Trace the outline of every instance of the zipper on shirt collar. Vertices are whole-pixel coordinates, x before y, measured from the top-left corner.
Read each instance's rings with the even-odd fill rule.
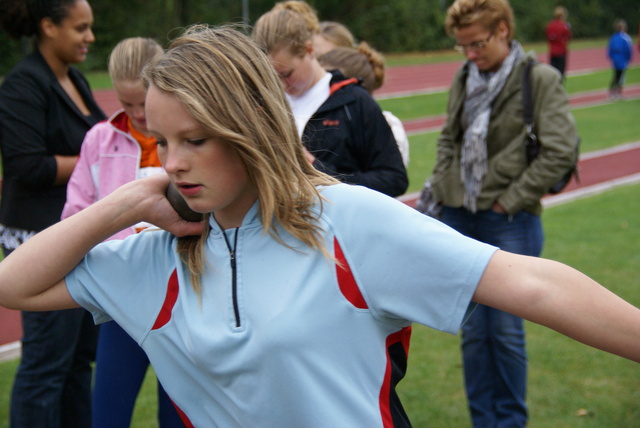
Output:
[[[237,274],[236,257],[236,253],[238,234],[239,228],[235,228],[234,237],[233,248],[231,245],[223,228],[222,233],[229,252],[230,258],[230,265],[232,273],[232,295],[233,307],[236,324],[236,328],[242,327],[241,325],[239,309],[237,293]]]

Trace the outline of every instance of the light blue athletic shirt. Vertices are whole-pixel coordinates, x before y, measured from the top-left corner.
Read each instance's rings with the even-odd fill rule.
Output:
[[[363,187],[338,184],[321,190],[329,202],[324,203],[320,222],[328,248],[345,256],[340,276],[334,263],[319,253],[305,250],[300,243],[280,229],[280,238],[299,251],[284,246],[262,231],[257,202],[248,213],[241,228],[224,231],[232,248],[238,230],[235,307],[229,250],[215,221],[206,248],[208,266],[202,280],[202,295],[199,300],[175,252],[176,238],[163,231],[151,231],[98,245],[65,280],[73,299],[92,312],[97,323],[114,318],[147,352],[161,382],[178,406],[196,427],[390,427],[384,392],[389,383],[387,340],[416,322],[454,334],[460,326],[476,286],[495,248],[467,238],[396,200]]]

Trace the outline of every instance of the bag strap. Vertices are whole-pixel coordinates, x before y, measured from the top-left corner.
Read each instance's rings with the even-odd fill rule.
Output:
[[[523,72],[522,81],[523,115],[525,126],[531,127],[531,130],[528,127],[528,132],[531,131],[534,123],[533,118],[533,103],[531,83],[531,70],[536,61],[529,59],[526,64],[525,68]]]
[[[538,153],[540,148],[540,143],[534,131],[535,124],[533,118],[533,100],[531,80],[531,70],[537,61],[530,58],[527,62],[524,69],[522,79],[522,92],[523,114],[523,119],[527,136],[525,139],[527,162],[531,163]]]

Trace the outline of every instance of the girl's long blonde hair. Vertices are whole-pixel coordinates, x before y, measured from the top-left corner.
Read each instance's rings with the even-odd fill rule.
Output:
[[[167,51],[148,65],[143,74],[147,83],[175,95],[186,107],[195,120],[212,136],[230,143],[241,157],[250,179],[258,189],[261,220],[265,231],[281,242],[275,226],[278,225],[309,248],[327,253],[313,206],[321,199],[316,186],[336,184],[336,180],[316,170],[305,157],[295,124],[279,80],[268,59],[258,46],[242,33],[228,26],[213,28],[198,25],[187,29],[184,34],[174,40]],[[194,288],[200,290],[200,277],[204,269],[204,244],[209,232],[208,224],[201,237],[188,237],[179,239],[179,253],[191,271]]]

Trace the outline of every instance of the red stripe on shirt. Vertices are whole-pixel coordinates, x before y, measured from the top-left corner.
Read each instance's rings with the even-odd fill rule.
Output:
[[[340,290],[348,301],[356,307],[360,309],[368,309],[368,305],[364,299],[358,286],[348,263],[336,238],[334,240],[334,253],[336,260],[336,272]]]
[[[153,326],[152,330],[160,329],[170,321],[173,308],[177,300],[179,290],[179,286],[177,274],[177,270],[174,269],[167,285],[167,290],[165,300]]]
[[[173,403],[176,410],[178,414],[186,428],[196,428],[193,424],[182,410],[174,403]]]
[[[409,346],[412,329],[410,326],[404,328],[399,331],[388,336],[386,341],[387,353],[387,362],[385,374],[379,397],[379,405],[384,428],[394,428],[394,423],[392,413],[391,394],[398,382],[403,378],[406,371],[406,365],[408,358]],[[399,355],[403,352],[395,352],[393,359],[390,350],[395,345],[400,345],[405,355]],[[397,367],[394,375],[393,365]]]

